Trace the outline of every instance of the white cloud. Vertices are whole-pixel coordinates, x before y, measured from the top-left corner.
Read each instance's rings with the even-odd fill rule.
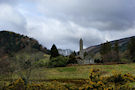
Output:
[[[84,43],[84,47],[88,47],[92,45],[99,44],[106,41],[107,40],[113,40],[135,35],[135,14],[134,10],[135,6],[135,1],[133,0],[99,0],[79,0],[81,1],[75,0],[20,0],[16,0],[15,4],[11,3],[11,0],[2,0],[0,3],[1,12],[0,13],[0,30],[5,29],[25,34],[36,39],[41,43],[48,48],[52,48],[51,47],[54,42],[56,44],[58,48],[69,48],[74,50],[78,50],[79,46],[79,39],[83,37]]]
[[[0,4],[1,11],[0,12],[0,29],[3,30],[1,29],[8,30],[12,30],[13,31],[22,33],[25,32],[25,27],[26,23],[25,19],[19,12],[9,5],[7,4]]]
[[[80,37],[81,38],[85,39],[88,42],[84,42],[87,44],[85,47],[89,45],[92,45],[97,44],[97,42],[101,42],[102,40],[102,36],[100,32],[98,30],[90,28],[85,28],[78,25],[71,21],[65,22],[65,23],[60,21],[56,19],[48,18],[42,18],[42,20],[37,20],[37,22],[34,18],[34,20],[27,21],[29,22],[28,25],[28,30],[29,36],[31,36],[37,38],[40,42],[46,46],[48,46],[48,48],[52,48],[51,47],[54,42],[58,47],[59,48],[69,48],[74,50],[78,50],[78,45]],[[97,41],[95,42],[92,41],[94,40],[90,40],[93,39]],[[88,43],[89,41],[89,44]]]

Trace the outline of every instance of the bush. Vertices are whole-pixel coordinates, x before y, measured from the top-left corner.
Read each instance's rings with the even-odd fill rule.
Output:
[[[22,80],[21,78],[17,80],[12,83],[11,83],[8,85],[2,88],[2,90],[77,90],[77,88],[74,84],[62,83],[57,81],[53,81],[40,83],[33,83],[33,82],[26,85],[24,83],[23,78]]]
[[[69,59],[67,63],[70,64],[77,64],[76,55],[76,53],[74,52],[70,54],[72,55],[69,56]]]
[[[135,81],[133,76],[132,75],[128,73],[126,74],[122,74],[115,71],[114,71],[112,76],[106,78],[106,81],[111,83],[115,83],[115,85],[123,85],[127,83],[128,82],[134,82]]]
[[[134,84],[133,86],[129,85],[134,82],[135,78],[135,77],[128,73],[126,74],[122,74],[114,72],[113,73],[111,76],[104,76],[103,78],[102,74],[103,72],[99,69],[91,69],[90,72],[89,80],[82,80],[84,81],[80,80],[76,82],[78,83],[73,83],[73,81],[63,82],[64,81],[59,81],[59,82],[55,80],[53,81],[41,82],[43,83],[39,82],[33,82],[26,84],[24,84],[24,80],[22,79],[21,78],[11,83],[3,85],[3,88],[0,89],[5,90],[134,90]]]
[[[37,67],[46,67],[49,61],[49,59],[45,59],[47,58],[43,59],[42,59],[36,62],[35,65]]]
[[[126,74],[122,74],[114,71],[112,75],[110,76],[104,76],[106,77],[101,76],[102,72],[101,73],[100,69],[91,69],[90,72],[89,80],[90,79],[88,83],[84,85],[79,89],[84,90],[90,90],[88,89],[92,90],[90,89],[101,90],[132,90],[133,88],[134,87],[129,87],[129,83],[135,82],[135,77],[128,73]]]
[[[100,69],[92,69],[91,68],[89,77],[90,81],[94,82],[98,82],[100,78],[101,74],[101,73]]]
[[[21,78],[11,83],[7,84],[4,82],[5,84],[0,87],[0,89],[5,90],[79,90],[77,89],[82,90],[135,90],[134,85],[130,85],[135,83],[132,82],[135,82],[135,76],[132,75],[128,73],[124,74],[119,73],[117,72],[113,72],[112,75],[108,76],[102,76],[103,72],[99,69],[91,69],[90,71],[89,80],[77,80],[77,82],[75,81],[69,81],[71,80],[64,82],[62,80],[60,81],[55,81],[57,80],[52,81],[40,82],[33,82],[26,84],[25,85],[25,81]]]
[[[20,78],[18,79],[9,85],[6,89],[7,90],[7,89],[12,90],[25,90],[25,86],[24,82],[22,78]]]
[[[55,58],[51,58],[48,64],[48,67],[61,67],[66,66],[68,61],[68,57],[60,56],[59,56]]]
[[[94,62],[97,63],[103,63],[103,60],[97,59],[95,59]]]

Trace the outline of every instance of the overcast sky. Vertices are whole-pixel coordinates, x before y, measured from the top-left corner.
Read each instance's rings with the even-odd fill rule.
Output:
[[[36,39],[44,46],[50,49],[53,43],[59,48],[66,49],[78,50],[79,48],[78,44],[80,38],[83,38],[85,48],[94,45],[99,44],[108,40],[109,41],[126,37],[133,36],[135,35],[135,0],[0,0],[0,30],[7,30],[12,31],[26,35],[32,37]]]

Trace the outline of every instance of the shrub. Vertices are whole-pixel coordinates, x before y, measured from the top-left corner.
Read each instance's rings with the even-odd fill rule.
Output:
[[[97,59],[95,59],[94,62],[97,63],[103,63],[103,60]]]
[[[45,89],[44,85],[41,83],[37,84],[33,83],[28,85],[27,84],[27,89],[25,90],[41,90]]]
[[[14,90],[25,90],[25,86],[24,82],[22,78],[20,78],[18,79],[12,83],[7,87],[7,89]]]
[[[27,85],[27,89],[25,90],[78,90],[78,86],[77,88],[74,84],[63,83],[56,81],[52,81],[50,82],[41,83],[35,84],[35,83]]]
[[[30,83],[26,85],[24,83],[23,79],[19,78],[21,79],[18,79],[15,81],[11,83],[7,86],[2,89],[3,90],[66,90],[71,89],[69,90],[76,88],[78,87],[71,86],[73,85],[69,86],[68,87],[65,83],[61,83],[56,81],[41,83]]]
[[[115,71],[114,71],[112,76],[106,78],[106,81],[112,83],[114,83],[116,85],[123,85],[129,82],[134,82],[135,81],[133,76],[130,74],[129,73],[125,74],[124,75]]]
[[[67,63],[70,64],[77,64],[76,55],[76,53],[74,52],[70,54],[69,59]]]
[[[67,65],[68,58],[63,56],[59,56],[55,58],[51,58],[51,59],[48,64],[48,67],[62,67]]]
[[[25,84],[24,80],[21,78],[9,84],[8,85],[4,84],[2,90],[79,90],[77,89],[82,90],[134,90],[134,84],[132,87],[131,85],[134,81],[135,83],[135,77],[132,75],[128,73],[124,74],[119,73],[115,71],[111,74],[113,75],[107,76],[102,76],[102,72],[103,73],[100,69],[91,69],[90,72],[89,80],[80,80],[76,82],[78,83],[79,81],[79,84],[78,85],[74,83],[69,81],[66,83],[65,83],[62,81],[52,81],[40,83],[32,83],[34,82],[26,84]]]
[[[47,58],[43,59],[42,59],[36,62],[35,65],[37,67],[46,67],[48,62],[49,62],[49,59],[45,59]]]
[[[111,76],[104,76],[106,77],[101,76],[102,72],[101,73],[100,69],[91,69],[90,71],[89,82],[84,85],[79,89],[82,90],[89,90],[93,89],[98,90],[129,90],[133,89],[133,87],[129,87],[129,83],[133,82],[135,81],[135,77],[128,73],[126,74],[122,74],[115,71],[113,73]]]
[[[91,68],[89,77],[90,81],[97,82],[99,81],[101,74],[101,73],[100,69],[92,69]]]

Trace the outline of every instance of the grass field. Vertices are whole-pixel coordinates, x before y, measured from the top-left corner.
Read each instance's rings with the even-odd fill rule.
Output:
[[[125,73],[130,73],[134,75],[135,75],[135,63],[131,63],[133,64],[124,64],[108,65],[88,65],[78,66],[80,65],[76,66],[63,67],[51,68],[37,68],[32,71],[30,79],[33,80],[41,80],[56,79],[88,79],[89,77],[89,70],[92,68],[98,68],[102,70],[103,71],[103,75],[110,75],[114,70],[118,72]],[[14,78],[18,78],[18,77],[15,73],[13,76]]]
[[[135,63],[131,63],[133,64],[124,64],[108,65],[84,65],[80,66],[82,65],[70,66],[65,67],[49,68],[37,68],[33,70],[32,70],[31,74],[30,81],[32,81],[32,83],[36,83],[36,84],[40,83],[44,83],[44,85],[52,85],[47,87],[58,87],[54,85],[56,85],[56,84],[60,86],[72,86],[77,88],[81,87],[85,84],[86,84],[88,80],[86,79],[89,79],[89,73],[90,69],[96,68],[101,69],[102,73],[102,75],[106,76],[111,75],[113,71],[121,72],[122,74],[127,73],[132,73],[130,74],[135,75]],[[8,86],[11,82],[11,75],[0,75],[0,85],[3,86],[5,85],[5,82]],[[18,74],[15,73],[12,75],[12,79],[17,79],[21,77],[17,76]],[[135,86],[135,83],[133,82],[129,83],[129,85],[133,87]]]

